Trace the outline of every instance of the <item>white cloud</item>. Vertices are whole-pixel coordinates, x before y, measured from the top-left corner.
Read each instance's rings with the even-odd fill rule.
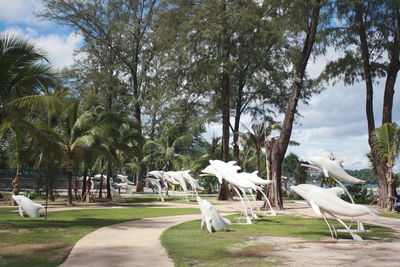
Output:
[[[13,23],[23,23],[33,25],[41,25],[49,23],[39,18],[33,14],[41,9],[41,2],[37,0],[0,0],[0,20],[10,24]]]
[[[51,63],[56,69],[60,69],[67,66],[71,65],[73,62],[73,56],[74,50],[78,48],[83,40],[81,36],[71,32],[68,36],[64,36],[53,34],[39,37],[34,39],[35,42],[44,49],[47,53]]]
[[[38,47],[42,49],[47,56],[50,62],[55,69],[59,70],[63,68],[72,64],[74,59],[74,52],[81,44],[83,40],[82,36],[73,32],[68,35],[59,35],[55,34],[43,35],[39,35],[35,29],[30,27],[23,29],[16,27],[11,27],[2,32],[3,34],[8,33],[23,35],[29,40],[37,44]]]

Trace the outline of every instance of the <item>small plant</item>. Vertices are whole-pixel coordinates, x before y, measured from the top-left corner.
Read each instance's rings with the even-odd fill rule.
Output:
[[[24,196],[32,200],[38,197],[40,195],[36,192],[33,192],[27,191],[23,193],[23,197]]]
[[[369,198],[368,197],[368,193],[367,189],[362,187],[361,185],[348,185],[347,188],[348,191],[353,198],[356,203],[362,204],[366,204],[370,202]],[[346,201],[350,201],[349,196],[348,198],[347,194],[343,194],[342,197],[342,199]]]

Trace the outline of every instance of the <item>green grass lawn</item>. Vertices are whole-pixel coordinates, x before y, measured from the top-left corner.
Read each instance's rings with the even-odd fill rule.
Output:
[[[235,224],[228,227],[231,230],[227,232],[220,232],[211,234],[200,231],[200,221],[193,221],[181,224],[171,228],[164,232],[161,238],[162,243],[177,266],[188,266],[196,264],[203,266],[233,266],[237,265],[254,266],[275,266],[282,263],[282,259],[270,257],[266,260],[259,251],[274,250],[263,243],[262,248],[255,248],[255,244],[251,245],[245,244],[250,240],[252,236],[283,236],[296,237],[311,240],[318,240],[330,238],[330,233],[324,221],[320,219],[295,217],[293,216],[278,216],[276,217],[265,217],[251,225]],[[371,232],[358,234],[365,239],[382,238],[394,238],[393,230],[372,225],[365,225]],[[349,234],[340,232],[339,238],[351,238]],[[340,224],[333,223],[337,229],[341,229]]]
[[[168,216],[197,213],[200,211],[196,208],[146,208],[134,207],[136,208],[79,210],[56,212],[49,213],[47,223],[45,223],[44,218],[20,218],[18,212],[10,212],[16,208],[0,208],[0,266],[55,266],[62,262],[69,253],[75,243],[85,235],[97,229],[105,226],[132,220],[148,217]]]
[[[382,212],[378,215],[385,217],[393,218],[397,218],[400,219],[400,213],[386,212]]]

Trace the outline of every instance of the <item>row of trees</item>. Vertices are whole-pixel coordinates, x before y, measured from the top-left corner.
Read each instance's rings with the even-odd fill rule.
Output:
[[[187,130],[184,124],[170,124],[158,140],[144,139],[135,120],[130,119],[128,112],[118,112],[108,109],[101,101],[90,103],[79,101],[76,94],[64,86],[62,77],[53,72],[44,54],[23,37],[7,35],[0,38],[1,88],[1,122],[0,127],[2,144],[1,151],[7,156],[1,163],[17,169],[13,184],[13,194],[19,195],[22,169],[34,169],[47,180],[51,180],[56,172],[64,172],[68,180],[68,203],[72,205],[72,178],[78,171],[83,172],[84,178],[99,172],[106,173],[107,198],[111,198],[110,189],[110,179],[117,171],[137,175],[137,185],[141,184],[140,173],[155,169],[173,170],[180,169],[190,169],[198,172],[208,165],[208,160],[222,157],[220,138],[214,138],[209,142],[199,138],[195,140],[191,134],[181,135]],[[246,170],[256,170],[256,154],[248,148],[246,154],[241,157],[246,163]],[[86,179],[83,179],[82,198],[86,190]],[[243,146],[252,146],[252,143],[244,139]],[[142,155],[141,160],[137,155]]]
[[[282,206],[279,189],[281,164],[289,141],[297,103],[301,98],[305,101],[320,88],[306,76],[305,69],[315,41],[320,2],[284,1],[274,1],[259,3],[252,1],[152,1],[76,1],[43,1],[46,10],[40,15],[74,28],[83,35],[85,42],[80,51],[87,56],[75,64],[69,71],[70,77],[69,86],[78,90],[87,104],[94,101],[105,102],[111,110],[125,109],[129,111],[139,127],[141,134],[154,141],[160,138],[171,123],[180,125],[182,135],[189,134],[196,138],[204,131],[206,123],[222,121],[222,160],[230,160],[230,133],[233,133],[234,158],[239,161],[239,134],[243,114],[247,113],[273,124],[274,112],[284,112],[290,99],[291,107],[282,129],[283,134],[272,153],[273,164],[269,164],[276,181],[276,205]],[[227,188],[223,182],[220,199],[228,199]],[[144,155],[138,154],[136,163],[142,164]],[[263,103],[268,103],[267,108],[263,107]],[[293,73],[296,78],[293,83]]]
[[[148,168],[182,168],[190,165],[186,159],[217,157],[204,151],[214,143],[205,145],[201,135],[209,123],[222,122],[221,152],[218,157],[226,161],[233,158],[246,168],[248,148],[253,146],[258,169],[261,165],[261,146],[265,151],[265,175],[275,180],[269,192],[273,205],[282,209],[281,176],[283,160],[289,144],[294,121],[299,114],[297,107],[299,101],[307,102],[311,95],[322,90],[320,82],[338,78],[350,84],[363,79],[366,83],[366,110],[371,158],[378,173],[382,207],[388,207],[393,199],[390,173],[393,165],[393,154],[383,157],[373,139],[375,124],[373,109],[373,93],[377,78],[386,78],[382,123],[391,123],[394,87],[399,67],[399,4],[396,0],[374,1],[344,0],[283,1],[279,0],[259,1],[204,0],[188,1],[164,0],[91,0],[82,2],[77,0],[42,0],[44,8],[40,16],[72,28],[84,37],[84,43],[77,53],[82,54],[72,67],[64,71],[61,86],[53,84],[34,85],[34,91],[18,93],[17,97],[33,94],[35,99],[47,95],[47,106],[28,104],[27,100],[2,99],[2,105],[25,108],[24,114],[30,114],[40,107],[47,116],[47,127],[52,128],[62,116],[65,104],[80,98],[76,118],[87,113],[94,123],[82,132],[87,142],[73,145],[74,138],[78,137],[70,122],[70,139],[64,146],[64,169],[69,170],[75,168],[73,161],[75,148],[86,157],[85,166],[89,169],[96,162],[110,174],[115,167],[129,166],[136,172],[138,191],[142,190],[140,181]],[[325,52],[327,44],[343,52],[343,57],[329,63],[319,79],[313,80],[307,76],[306,69],[309,59]],[[252,128],[251,134],[262,133],[262,142],[256,146],[249,144],[254,136],[248,135],[248,145],[240,145],[242,120],[245,113],[263,123]],[[101,144],[102,157],[87,151],[89,145]],[[223,182],[219,198],[228,199],[227,186]],[[274,121],[277,113],[285,114],[278,128]],[[277,137],[267,138],[273,129],[280,131]],[[68,88],[71,96],[62,96],[63,90],[55,88]],[[63,105],[50,102],[50,96],[58,99]],[[10,145],[21,146],[21,136]],[[233,137],[233,154],[229,153],[231,136]],[[96,133],[104,125],[103,133]],[[49,86],[53,91],[44,92]]]

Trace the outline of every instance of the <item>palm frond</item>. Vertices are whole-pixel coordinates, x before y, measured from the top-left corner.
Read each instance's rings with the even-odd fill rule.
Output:
[[[142,168],[140,164],[136,162],[129,162],[131,163],[126,163],[125,166],[130,169],[137,173],[139,173],[140,172]]]
[[[27,96],[19,98],[18,98],[10,102],[9,105],[13,105],[20,108],[28,109],[29,111],[38,112],[42,112],[61,113],[63,109],[64,104],[59,97],[51,95],[29,95],[31,96]]]
[[[163,154],[165,152],[165,148],[157,142],[156,141],[148,140],[147,140],[143,147],[143,153],[147,154],[152,153],[158,153]]]
[[[93,135],[85,135],[79,137],[72,143],[71,148],[72,150],[76,150],[78,148],[82,148],[87,149],[91,148],[94,144],[95,143],[95,139]]]
[[[399,152],[398,147],[399,139],[399,131],[398,127],[396,123],[385,123],[380,127],[375,129],[374,133],[372,137],[373,144],[378,148],[378,154],[380,158],[386,161],[391,160],[398,156]]]

